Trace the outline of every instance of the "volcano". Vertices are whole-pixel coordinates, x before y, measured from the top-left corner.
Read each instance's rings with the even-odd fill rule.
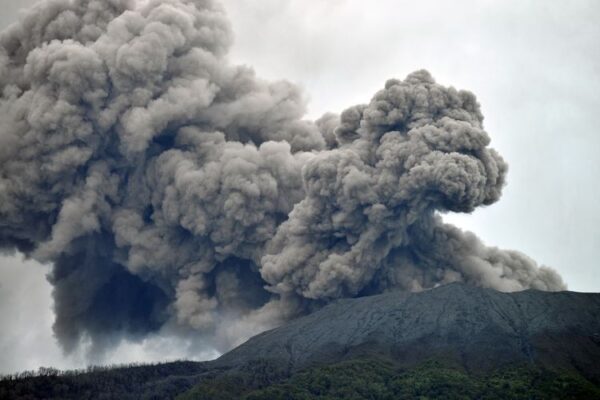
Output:
[[[394,291],[378,295],[335,301],[313,313],[256,336],[216,360],[207,362],[181,362],[153,365],[94,369],[83,372],[62,372],[45,370],[35,374],[8,377],[0,382],[0,398],[55,399],[103,398],[140,399],[366,399],[476,398],[481,399],[595,399],[600,397],[600,294],[530,290],[508,293],[455,283],[416,293]]]
[[[455,283],[419,293],[393,292],[361,298],[339,300],[314,313],[273,330],[262,333],[221,357],[215,364],[227,366],[238,365],[252,360],[267,359],[297,369],[359,357],[385,356],[407,367],[430,359],[443,360],[457,364],[469,371],[489,370],[516,363],[550,368],[571,369],[596,378],[600,377],[600,295],[570,292],[548,292],[529,290],[513,293],[507,293]]]

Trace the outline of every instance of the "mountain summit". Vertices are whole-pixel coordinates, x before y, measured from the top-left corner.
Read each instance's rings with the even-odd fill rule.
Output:
[[[281,327],[260,334],[218,359],[216,365],[236,365],[258,359],[267,359],[286,364],[294,370],[317,364],[330,363],[361,356],[384,355],[403,365],[410,366],[429,359],[440,359],[456,363],[468,370],[489,370],[515,363],[532,364],[536,366],[576,370],[597,378],[600,374],[600,294],[527,290],[521,292],[507,293],[455,283],[418,293],[392,292],[368,297],[340,300],[326,306],[320,310]]]

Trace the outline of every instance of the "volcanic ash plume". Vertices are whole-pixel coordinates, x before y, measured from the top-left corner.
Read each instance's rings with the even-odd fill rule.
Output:
[[[518,253],[485,247],[474,235],[442,223],[439,211],[468,212],[499,199],[507,167],[499,155],[491,149],[476,99],[471,93],[439,86],[426,71],[415,72],[402,81],[390,79],[368,104],[351,107],[339,115],[327,114],[315,122],[303,120],[304,100],[298,88],[287,82],[267,82],[256,77],[250,68],[230,65],[225,58],[232,36],[222,8],[209,0],[153,0],[141,2],[122,0],[49,0],[37,6],[0,36],[0,246],[7,251],[18,250],[35,259],[54,264],[49,279],[54,286],[55,332],[65,350],[73,350],[85,339],[100,347],[114,338],[136,338],[168,328],[173,332],[190,332],[222,350],[246,336],[341,297],[366,295],[394,289],[421,290],[454,280],[508,291],[529,288],[556,290],[565,288],[558,274]]]

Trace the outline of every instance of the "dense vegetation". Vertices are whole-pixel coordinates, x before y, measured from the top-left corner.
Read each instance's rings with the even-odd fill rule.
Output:
[[[153,399],[176,398],[180,400],[226,400],[230,399],[263,400],[348,399],[356,400],[417,399],[421,400],[438,399],[600,399],[600,387],[574,372],[561,372],[522,367],[505,368],[488,374],[469,373],[458,367],[453,367],[437,362],[428,362],[409,369],[399,367],[389,360],[373,359],[355,359],[331,365],[312,368],[292,374],[283,367],[265,361],[255,362],[233,371],[226,371],[209,368],[210,364],[185,362],[111,369],[95,369],[81,373],[61,373],[51,370],[44,370],[37,376],[10,377],[0,382],[0,399]]]
[[[397,369],[390,361],[372,360],[355,360],[306,370],[273,384],[267,381],[261,383],[254,374],[246,370],[205,380],[188,392],[177,398],[181,400],[214,399],[279,400],[338,399],[362,400],[409,399],[503,399],[600,399],[600,388],[577,374],[564,372],[557,372],[520,367],[500,370],[488,375],[469,374],[459,368],[448,367],[436,362],[429,362],[412,369]],[[276,371],[271,370],[264,376],[277,377]]]
[[[91,367],[84,371],[71,371],[61,372],[54,369],[42,368],[36,372],[26,372],[4,377],[0,382],[0,400],[9,399],[58,399],[62,400],[75,399],[79,400],[92,399],[158,399],[173,398],[178,394],[184,392],[198,382],[198,376],[207,370],[206,364],[186,361],[149,365],[137,365],[114,367]]]

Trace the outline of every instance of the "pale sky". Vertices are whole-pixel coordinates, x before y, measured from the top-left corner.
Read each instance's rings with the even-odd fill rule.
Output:
[[[600,292],[600,274],[597,262],[600,251],[600,133],[595,119],[600,106],[600,1],[428,1],[373,0],[367,8],[363,0],[224,0],[237,38],[230,56],[233,62],[252,65],[260,76],[270,79],[288,79],[303,86],[310,99],[308,117],[315,118],[327,111],[340,112],[351,104],[366,103],[388,78],[403,78],[413,70],[427,68],[440,84],[473,91],[480,101],[491,143],[509,163],[508,183],[499,202],[469,215],[450,215],[446,219],[476,233],[486,244],[522,251],[540,263],[556,268],[571,290]],[[45,366],[68,367],[83,366],[84,359],[63,357],[52,336],[51,286],[44,279],[50,267],[22,261],[20,256],[0,257],[0,373]],[[151,338],[142,343],[123,345],[106,358],[111,362],[148,361],[189,356],[184,343],[177,339]],[[1,0],[0,29],[16,20],[19,8],[35,3],[30,0]],[[212,357],[216,354],[194,354],[195,359]]]

